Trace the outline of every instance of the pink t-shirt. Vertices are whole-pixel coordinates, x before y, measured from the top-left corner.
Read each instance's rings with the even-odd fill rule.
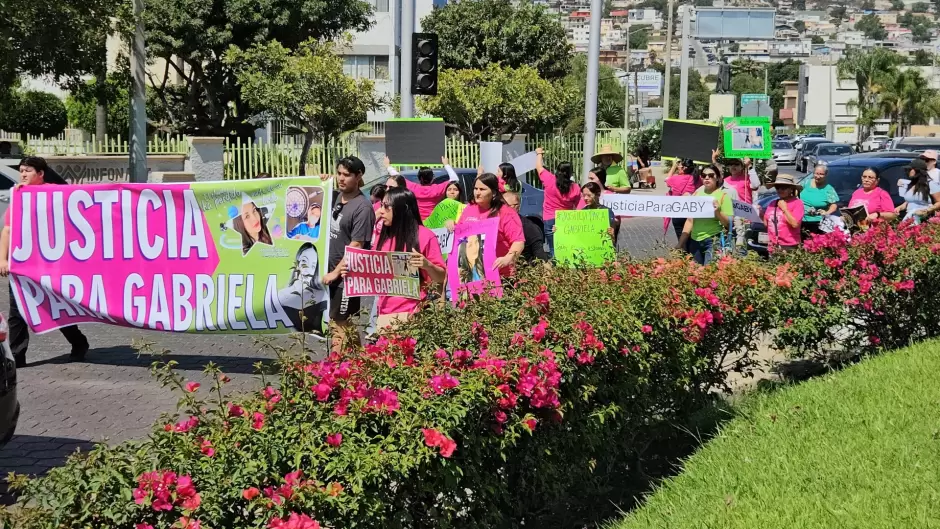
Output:
[[[380,209],[382,202],[383,201],[378,201],[373,203],[373,208],[374,212],[378,212],[379,208]]]
[[[538,174],[544,188],[543,213],[543,220],[554,220],[557,210],[571,210],[576,207],[580,199],[580,188],[576,182],[572,182],[567,194],[563,195],[556,185],[556,178],[554,174],[544,169]]]
[[[857,189],[853,194],[849,203],[850,208],[865,205],[869,214],[878,213],[894,212],[894,205],[889,193],[880,187],[876,187],[870,192],[866,192],[861,188]]]
[[[441,267],[445,267],[445,265],[437,238],[431,230],[423,226],[418,226],[418,233],[419,245],[418,251],[426,257],[429,262]],[[413,313],[418,306],[419,300],[395,296],[379,296],[377,302],[378,315],[400,313]],[[430,277],[424,269],[419,271],[422,288],[421,295],[422,300],[426,298],[426,293],[424,286],[430,283]],[[395,251],[395,241],[391,239],[383,242],[382,247],[376,249],[380,251]]]
[[[777,246],[795,246],[800,244],[801,240],[800,232],[802,219],[805,213],[805,208],[803,202],[799,199],[794,197],[787,200],[787,207],[791,215],[798,222],[795,228],[790,226],[786,219],[785,213],[777,207],[778,201],[772,202],[766,210],[763,216],[766,225],[770,243],[770,252]]]
[[[437,205],[446,195],[446,190],[450,183],[450,181],[437,184],[423,185],[411,181],[406,179],[406,187],[415,194],[417,201],[420,217],[424,220],[429,217]]]
[[[499,220],[496,253],[497,258],[507,255],[513,243],[525,241],[521,219],[515,210],[505,205],[499,209]],[[475,204],[469,204],[463,211],[457,223],[482,221],[490,218],[488,211],[484,212]],[[511,275],[514,269],[513,267],[504,267],[499,270],[501,276]]]
[[[692,195],[696,190],[697,188],[694,175],[690,174],[674,174],[665,180],[669,191],[669,196],[675,196]]]
[[[749,204],[753,204],[753,195],[748,174],[744,174],[739,177],[729,176],[724,179],[724,182],[734,188],[738,195],[740,201]]]

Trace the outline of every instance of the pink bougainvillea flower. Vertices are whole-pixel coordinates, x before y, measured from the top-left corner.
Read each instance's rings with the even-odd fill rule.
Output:
[[[243,490],[242,495],[244,499],[250,501],[259,496],[261,493],[259,489],[255,487],[250,487],[247,489]]]
[[[230,382],[231,378],[227,375],[223,374],[219,374],[218,379],[220,383],[225,384]]]
[[[537,342],[541,342],[545,338],[548,325],[547,321],[543,319],[540,319],[539,323],[531,328],[530,333],[533,339]]]
[[[174,431],[180,433],[184,433],[189,431],[194,428],[198,425],[199,421],[198,417],[193,416],[186,420],[178,423],[174,426]]]
[[[312,389],[315,394],[319,402],[324,402],[328,400],[333,388],[329,385],[321,381],[321,382],[315,385]]]
[[[450,458],[453,454],[456,449],[456,442],[449,438],[445,437],[441,442],[440,447],[440,453],[442,457],[446,458]]]
[[[341,433],[334,433],[326,436],[326,443],[333,447],[339,447],[342,443],[343,437]]]
[[[185,516],[184,516],[179,519],[176,525],[181,529],[201,529],[201,523],[199,520],[195,520]]]
[[[652,333],[653,329],[652,326],[648,325],[643,325],[641,329],[642,332],[646,334]]]
[[[208,439],[204,439],[201,443],[200,449],[202,453],[208,457],[214,457],[215,451],[211,443]]]
[[[193,494],[192,496],[188,497],[182,501],[180,505],[183,510],[191,512],[195,510],[200,506],[201,502],[201,498],[199,494]]]
[[[508,418],[507,414],[503,411],[502,410],[498,410],[494,413],[494,417],[497,422],[501,424],[507,422]]]
[[[429,380],[428,383],[434,393],[441,395],[447,390],[458,387],[460,383],[458,379],[454,377],[449,373],[445,373],[441,375],[436,375]]]
[[[300,485],[303,471],[299,469],[285,475],[284,478],[286,484],[292,486],[296,486]]]
[[[269,522],[268,527],[271,529],[320,529],[320,524],[305,514],[291,513],[287,519],[274,518]]]
[[[186,383],[185,388],[187,392],[191,393],[195,392],[200,388],[201,384],[197,382],[196,382],[191,381]]]
[[[143,523],[139,523],[135,525],[135,529],[154,529],[152,525]]]
[[[435,429],[422,429],[426,446],[433,448],[439,448],[442,457],[448,458],[453,454],[456,449],[456,442],[449,438],[445,435]]]
[[[537,419],[533,418],[530,418],[523,421],[523,425],[530,431],[534,431],[537,425]]]
[[[252,423],[251,427],[259,432],[264,427],[265,417],[264,413],[258,412],[254,412],[252,418]]]
[[[244,416],[245,413],[243,408],[231,402],[228,407],[228,413],[230,417],[239,417]]]

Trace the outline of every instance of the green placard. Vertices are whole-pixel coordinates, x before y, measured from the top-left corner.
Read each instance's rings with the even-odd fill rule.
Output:
[[[772,139],[770,131],[770,117],[735,117],[733,118],[724,118],[722,132],[723,136],[724,158],[735,158],[772,159]]]
[[[610,224],[609,210],[604,208],[571,211],[567,210],[560,210],[556,212],[556,230],[554,236],[554,245],[555,257],[558,262],[570,266],[583,263],[595,266],[599,266],[615,258],[615,252],[609,232]]]
[[[456,221],[466,205],[454,199],[445,198],[438,204],[424,222],[425,227],[431,229],[444,228],[447,220],[456,222]]]

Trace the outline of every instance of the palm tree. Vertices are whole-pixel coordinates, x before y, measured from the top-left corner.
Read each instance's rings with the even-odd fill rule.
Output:
[[[855,79],[858,91],[858,95],[853,106],[857,108],[859,113],[860,137],[868,137],[874,119],[871,114],[877,109],[877,93],[881,84],[897,74],[897,67],[901,60],[900,56],[893,52],[883,48],[875,48],[870,50],[851,49],[837,62],[837,74],[840,79]]]
[[[907,135],[911,125],[925,123],[931,118],[940,116],[940,93],[936,90],[930,88],[918,69],[908,69],[897,73],[885,82],[879,94],[879,107],[885,114],[889,115],[894,123],[893,127],[899,135]]]

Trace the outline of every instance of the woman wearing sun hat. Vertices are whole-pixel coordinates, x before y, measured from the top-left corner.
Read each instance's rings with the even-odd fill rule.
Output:
[[[779,199],[772,202],[762,214],[769,238],[768,252],[772,253],[789,251],[798,248],[801,242],[801,226],[805,211],[804,203],[796,195],[802,188],[791,175],[777,175],[776,180],[767,186],[777,191]]]
[[[602,167],[606,170],[606,184],[607,188],[616,193],[630,193],[632,188],[627,171],[620,164],[624,158],[622,154],[614,151],[611,145],[603,145],[603,148],[592,156],[591,160],[593,163]]]

